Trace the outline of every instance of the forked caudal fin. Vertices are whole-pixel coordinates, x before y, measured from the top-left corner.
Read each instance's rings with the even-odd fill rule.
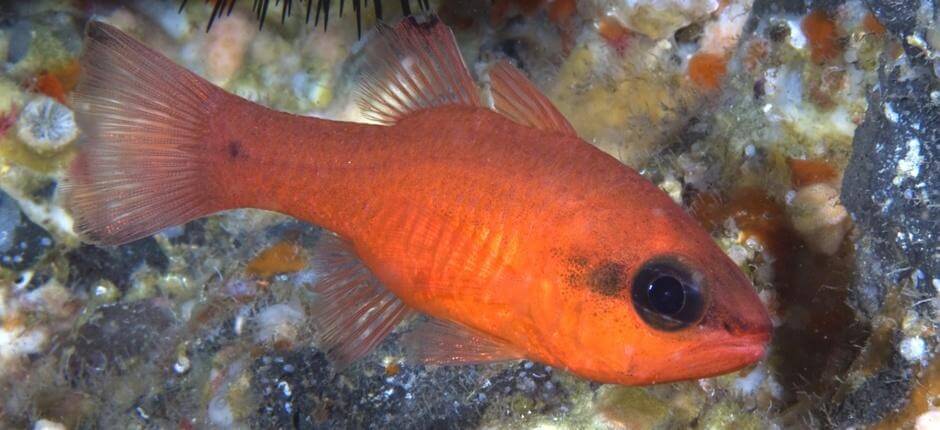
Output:
[[[205,151],[212,104],[207,102],[214,93],[221,90],[112,26],[99,22],[90,22],[86,30],[85,47],[81,60],[83,75],[72,97],[77,121],[83,132],[82,149],[72,164],[64,187],[67,204],[75,217],[75,230],[88,241],[114,245],[130,242],[161,230],[222,209],[207,189]]]

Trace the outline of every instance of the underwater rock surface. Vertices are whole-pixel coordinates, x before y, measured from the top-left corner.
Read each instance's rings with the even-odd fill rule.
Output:
[[[23,215],[14,199],[0,190],[0,266],[15,271],[22,271],[31,268],[53,244],[52,239],[46,231]]]
[[[207,34],[203,31],[213,6],[191,1],[180,14],[175,2],[46,1],[0,4],[0,358],[0,428],[597,428],[601,429],[928,428],[940,412],[940,362],[937,358],[940,278],[940,160],[940,36],[937,5],[927,1],[556,1],[548,2],[441,0],[431,5],[454,30],[466,61],[475,72],[497,58],[511,57],[548,94],[586,140],[633,167],[694,214],[749,277],[773,316],[776,332],[768,357],[749,369],[720,377],[649,387],[601,386],[531,361],[460,367],[417,366],[405,362],[398,341],[413,325],[404,323],[375,352],[344,370],[333,367],[313,339],[310,252],[324,232],[277,214],[247,210],[225,212],[119,247],[98,247],[77,241],[57,185],[82,138],[73,136],[69,95],[77,80],[82,27],[91,16],[108,21],[232,92],[279,110],[345,120],[363,120],[351,95],[361,63],[355,21],[331,8],[329,30],[304,25],[302,17],[270,18],[259,32],[249,2],[241,2]],[[19,131],[59,139],[39,146]],[[365,29],[376,23],[371,14],[363,14]]]
[[[940,193],[940,78],[933,69],[930,59],[936,61],[936,53],[925,56],[922,47],[912,46],[910,36],[926,34],[937,25],[939,15],[917,17],[925,12],[917,2],[871,2],[872,9],[889,31],[900,39],[908,55],[900,61],[880,64],[878,86],[869,94],[869,107],[865,120],[856,131],[853,143],[853,155],[846,170],[842,198],[859,228],[859,236],[855,239],[857,275],[851,299],[862,315],[880,325],[879,316],[903,317],[907,325],[890,329],[890,340],[873,338],[868,349],[891,348],[884,343],[898,343],[885,366],[849,392],[834,413],[834,421],[841,426],[871,424],[906,405],[908,395],[917,381],[916,367],[940,342],[940,333],[935,332],[940,312],[940,207],[937,203]],[[922,333],[910,327],[920,323],[933,328]]]
[[[879,68],[879,86],[870,94],[869,107],[865,120],[857,129],[853,144],[853,156],[847,168],[843,186],[842,198],[863,233],[858,245],[862,252],[874,254],[861,261],[863,285],[857,298],[860,307],[870,315],[876,313],[883,303],[886,290],[905,277],[912,277],[914,289],[926,299],[937,295],[934,283],[940,270],[940,209],[935,202],[940,196],[940,153],[940,78],[926,65],[913,61],[906,64],[884,65]],[[894,273],[894,277],[886,277],[886,273]]]
[[[930,63],[919,57],[906,57],[910,60],[880,65],[878,87],[871,92],[866,118],[856,131],[853,143],[853,155],[846,170],[842,198],[863,233],[858,242],[861,252],[873,254],[860,261],[863,284],[859,291],[858,304],[870,316],[877,312],[883,303],[886,290],[905,277],[912,277],[913,289],[927,299],[937,295],[936,280],[940,273],[940,208],[936,203],[940,195],[940,145],[940,76],[935,74]],[[902,37],[907,34],[926,31],[925,27],[903,26],[899,29],[887,27]],[[899,27],[901,18],[891,17],[887,22]],[[875,8],[887,15],[896,9]],[[908,16],[908,23],[913,25],[913,17]]]

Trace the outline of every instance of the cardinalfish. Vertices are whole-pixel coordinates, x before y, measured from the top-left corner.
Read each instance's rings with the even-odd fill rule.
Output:
[[[72,101],[85,139],[70,169],[64,192],[78,232],[91,243],[119,245],[211,213],[236,208],[258,208],[283,213],[329,230],[312,251],[319,276],[313,288],[318,294],[313,318],[320,346],[340,367],[364,356],[403,320],[419,313],[428,316],[403,338],[408,356],[419,363],[454,364],[530,359],[603,383],[648,384],[712,376],[742,368],[763,357],[772,323],[750,282],[698,224],[658,188],[617,160],[585,142],[552,103],[516,68],[503,60],[489,67],[489,104],[469,74],[450,29],[433,16],[422,21],[410,17],[394,27],[381,26],[363,46],[367,64],[360,82],[359,105],[371,123],[340,122],[278,112],[225,92],[115,28],[96,21],[87,26],[82,76]]]

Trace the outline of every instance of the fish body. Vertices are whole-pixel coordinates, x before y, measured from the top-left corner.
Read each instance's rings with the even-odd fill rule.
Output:
[[[90,24],[83,64],[89,69],[76,94],[77,118],[90,137],[71,168],[67,195],[80,232],[93,241],[114,245],[145,236],[165,227],[225,209],[247,207],[277,211],[321,226],[336,234],[319,246],[318,316],[321,345],[343,364],[367,354],[400,320],[419,312],[431,318],[406,339],[413,358],[428,363],[470,363],[529,358],[602,382],[645,384],[711,376],[749,365],[762,356],[771,331],[768,316],[747,279],[694,221],[657,188],[629,168],[580,139],[558,111],[513,67],[503,62],[492,71],[494,108],[481,103],[447,28],[435,20],[425,24],[410,20],[380,34],[368,53],[378,67],[363,79],[363,110],[382,125],[332,121],[277,112],[221,91],[115,29],[99,23]]]

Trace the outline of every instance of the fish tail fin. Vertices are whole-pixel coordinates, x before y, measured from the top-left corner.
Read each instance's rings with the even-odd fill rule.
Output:
[[[84,134],[79,153],[71,166],[63,186],[66,204],[73,214],[76,232],[89,242],[118,245],[148,236],[164,228],[182,223],[227,208],[208,179],[210,168],[207,153],[213,106],[221,90],[112,26],[99,22],[90,22],[86,30],[85,50],[82,56],[82,76],[72,98],[77,121]]]

